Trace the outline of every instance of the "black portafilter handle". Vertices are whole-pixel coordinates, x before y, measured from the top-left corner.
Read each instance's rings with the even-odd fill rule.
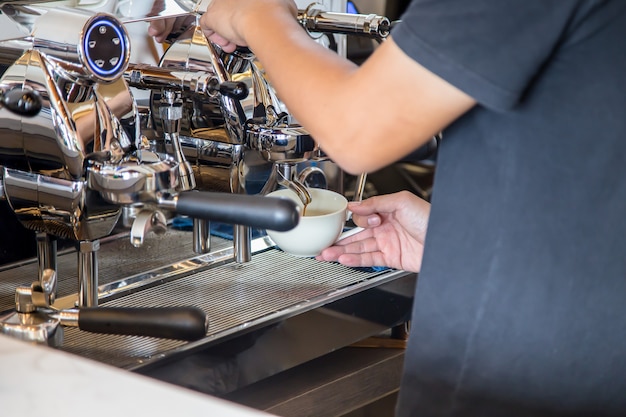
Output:
[[[186,191],[178,194],[175,204],[175,212],[194,218],[253,227],[254,228],[281,231],[291,230],[299,223],[300,215],[296,203],[290,200],[281,198],[242,194],[233,194],[217,192]]]
[[[140,336],[189,341],[198,340],[206,336],[208,328],[208,319],[204,311],[196,307],[169,307],[147,308],[117,307],[86,307],[77,310],[79,329],[93,333]]]
[[[34,117],[41,111],[42,105],[42,100],[39,94],[34,90],[19,88],[13,88],[5,91],[0,91],[0,104],[13,113],[19,115],[27,117]]]

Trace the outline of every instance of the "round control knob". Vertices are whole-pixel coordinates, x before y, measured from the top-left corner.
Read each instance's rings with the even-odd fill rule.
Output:
[[[83,30],[83,36],[81,44],[81,58],[87,70],[96,78],[103,81],[111,81],[117,79],[122,76],[127,67],[129,59],[130,51],[129,39],[125,29],[119,21],[111,16],[105,15],[97,15],[88,21]]]

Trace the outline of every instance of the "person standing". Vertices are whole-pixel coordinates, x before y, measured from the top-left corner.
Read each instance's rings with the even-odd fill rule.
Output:
[[[296,22],[296,6],[291,0],[212,0],[199,22],[209,38],[228,53],[237,45],[248,46],[262,62],[270,80],[288,109],[341,168],[352,174],[377,170],[410,153],[443,129],[431,206],[407,193],[378,196],[350,206],[356,223],[367,229],[324,251],[318,259],[358,266],[384,265],[419,271],[410,336],[397,409],[397,416],[626,416],[626,222],[626,43],[626,2],[605,0],[413,0],[388,38],[360,68],[314,43]]]

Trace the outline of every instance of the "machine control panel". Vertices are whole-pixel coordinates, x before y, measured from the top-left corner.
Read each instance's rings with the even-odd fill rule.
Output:
[[[83,62],[88,69],[96,78],[107,81],[119,78],[125,70],[128,63],[130,49],[125,30],[119,21],[107,15],[97,15],[86,24],[81,45],[81,54],[83,58]]]

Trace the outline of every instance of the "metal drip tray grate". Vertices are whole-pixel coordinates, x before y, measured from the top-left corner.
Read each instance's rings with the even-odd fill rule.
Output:
[[[212,253],[198,256],[191,249],[191,233],[171,230],[163,235],[149,239],[141,248],[133,248],[127,238],[119,236],[103,240],[98,255],[100,306],[144,307],[193,306],[201,308],[209,315],[210,327],[205,339],[193,343],[142,337],[92,334],[73,328],[64,328],[64,342],[59,349],[125,369],[138,369],[148,363],[185,354],[194,349],[257,328],[277,322],[319,307],[358,292],[395,279],[405,273],[398,271],[379,271],[355,269],[307,258],[295,258],[271,247],[272,243],[268,238],[254,239],[252,261],[244,264],[233,263],[233,241],[212,237]],[[2,311],[14,308],[14,294],[17,286],[31,283],[37,279],[37,262],[31,261],[0,268],[0,307]],[[58,256],[59,296],[72,304],[76,300],[77,280],[77,254],[69,251]]]
[[[102,240],[102,246],[98,253],[99,275],[99,284],[102,285],[117,281],[130,276],[141,274],[163,265],[171,264],[198,256],[192,249],[192,238],[190,232],[169,230],[165,234],[158,236],[152,236],[139,248],[132,246],[128,237],[124,235],[113,236]],[[5,311],[15,307],[15,288],[20,285],[29,285],[38,279],[38,269],[36,260],[31,260],[18,265],[10,265],[0,268],[0,311]],[[77,252],[70,250],[59,254],[57,262],[58,278],[57,297],[68,296],[77,292],[78,286],[77,266],[78,262]],[[213,236],[211,240],[213,250],[219,250],[232,247],[232,241]]]
[[[192,343],[139,337],[102,335],[92,334],[72,328],[66,329],[64,343],[61,349],[102,362],[129,369],[134,369],[148,362],[181,352],[195,346],[211,342],[241,331],[277,321],[314,308],[389,279],[398,272],[392,271],[379,272],[368,270],[357,270],[339,265],[316,261],[312,259],[296,259],[278,250],[270,249],[254,255],[251,262],[241,265],[230,263],[208,269],[101,304],[105,306],[165,306],[192,305],[202,308],[209,316],[210,328],[206,338],[201,341]]]

